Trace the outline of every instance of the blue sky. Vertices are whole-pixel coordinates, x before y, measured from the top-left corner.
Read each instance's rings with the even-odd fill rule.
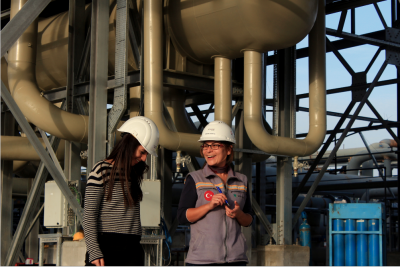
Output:
[[[369,98],[370,101],[378,111],[384,119],[397,121],[397,100],[396,85],[389,85],[375,88]],[[352,68],[356,72],[363,72],[379,47],[368,45],[363,45],[357,47],[341,50],[341,54]],[[331,89],[343,87],[351,85],[351,76],[339,61],[333,53],[327,53],[327,89]],[[356,34],[363,34],[376,31],[383,30],[384,27],[373,5],[368,5],[356,9]],[[330,111],[343,113],[351,100],[351,91],[342,93],[327,95],[327,110]],[[308,93],[308,58],[297,59],[297,75],[296,80],[297,94]],[[383,139],[392,139],[387,130],[378,130],[374,131],[363,132],[368,144],[378,142]],[[297,112],[297,118],[296,133],[308,133],[308,113],[304,112]],[[385,59],[385,51],[382,51],[369,71],[367,75],[367,81],[371,83]],[[391,27],[391,4],[389,0],[377,3],[380,9],[388,26]],[[349,137],[344,140],[342,147],[349,148],[365,146],[358,134]],[[268,66],[266,78],[267,80],[267,98],[272,98],[273,86],[273,66]],[[331,14],[326,17],[326,24],[328,28],[337,29],[340,17],[340,13]],[[389,64],[379,80],[386,80],[396,78],[396,68]],[[338,117],[327,116],[327,123],[328,130],[333,129],[339,119]],[[375,117],[371,110],[365,104],[359,116]],[[348,11],[343,31],[350,32],[350,11]],[[308,36],[297,45],[297,49],[308,46]],[[369,122],[357,121],[352,126],[357,127],[367,126]],[[299,102],[301,107],[308,107],[308,99],[303,99]],[[267,112],[267,120],[272,127],[272,112]],[[339,38],[328,36],[331,41],[338,40]],[[207,120],[210,121],[214,120],[214,116],[209,116]],[[207,104],[199,109],[209,108]],[[193,121],[197,121],[197,117],[192,117]],[[353,109],[352,114],[355,110],[358,104]],[[339,133],[336,138],[341,138]],[[344,127],[349,120],[346,120]],[[329,149],[333,148],[332,144]]]

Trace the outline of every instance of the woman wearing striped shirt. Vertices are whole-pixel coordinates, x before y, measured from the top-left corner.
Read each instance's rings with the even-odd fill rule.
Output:
[[[118,131],[122,132],[122,138],[106,159],[99,162],[94,166],[88,177],[85,198],[84,216],[83,225],[87,250],[86,265],[107,266],[135,266],[144,264],[144,254],[140,242],[142,232],[140,220],[140,202],[143,196],[141,186],[143,174],[149,169],[145,162],[148,154],[157,156],[156,152],[159,136],[157,127],[150,119],[143,117],[134,117],[125,122]]]

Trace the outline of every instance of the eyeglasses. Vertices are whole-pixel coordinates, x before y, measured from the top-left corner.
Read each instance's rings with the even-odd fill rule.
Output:
[[[217,150],[224,145],[220,144],[214,144],[214,143],[210,145],[206,144],[201,145],[201,147],[203,150],[207,150],[210,146],[212,149],[213,150]]]

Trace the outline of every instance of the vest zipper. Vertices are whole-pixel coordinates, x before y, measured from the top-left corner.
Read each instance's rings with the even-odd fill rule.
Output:
[[[224,262],[227,262],[227,252],[228,254],[227,248],[227,244],[226,244],[228,232],[228,227],[227,223],[226,216],[224,218],[225,222],[225,226],[226,230],[225,233],[225,237],[224,242],[225,248],[226,254],[225,252]],[[228,181],[230,177],[227,178],[226,184],[224,184],[223,180],[217,175],[216,175],[222,182],[224,185],[225,191],[225,195],[227,194],[228,188],[227,190]]]

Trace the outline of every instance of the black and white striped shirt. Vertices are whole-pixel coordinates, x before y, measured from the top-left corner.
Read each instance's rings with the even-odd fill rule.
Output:
[[[96,259],[103,258],[103,254],[99,246],[97,236],[98,232],[116,233],[140,235],[142,234],[140,218],[140,203],[132,207],[125,207],[123,194],[121,184],[118,178],[115,179],[113,188],[111,201],[107,201],[108,181],[110,174],[113,165],[105,161],[100,161],[95,165],[88,178],[85,196],[84,216],[82,225],[83,225],[87,250],[89,254],[89,261],[91,262]],[[124,190],[130,190],[130,181],[126,189]]]

